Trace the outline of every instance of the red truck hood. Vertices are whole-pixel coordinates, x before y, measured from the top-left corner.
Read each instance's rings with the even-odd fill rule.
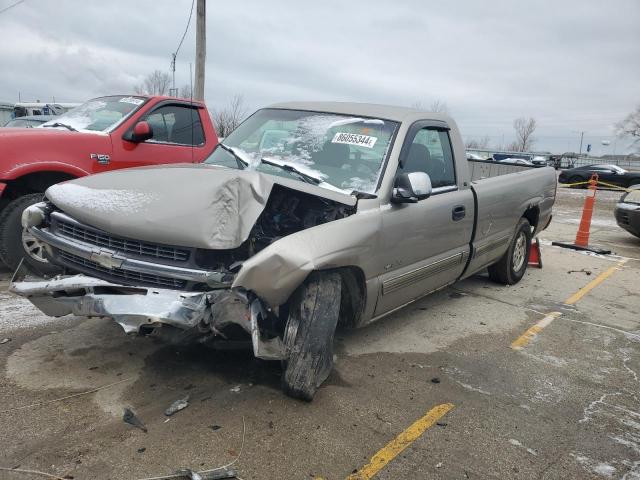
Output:
[[[54,128],[1,128],[0,133],[0,180],[10,180],[20,175],[26,164],[34,165],[59,162],[78,165],[80,160],[89,159],[88,155],[93,151],[111,151],[111,141],[108,134],[101,132],[92,133],[67,131]]]

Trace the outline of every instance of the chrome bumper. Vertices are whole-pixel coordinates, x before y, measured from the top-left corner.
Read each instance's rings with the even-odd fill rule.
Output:
[[[228,289],[213,290],[208,292],[188,292],[172,290],[125,286],[82,275],[76,275],[41,281],[30,281],[12,282],[9,291],[26,298],[47,315],[58,317],[73,314],[80,316],[113,318],[128,333],[140,333],[145,327],[151,329],[167,324],[182,330],[193,330],[205,336],[221,335],[220,331],[230,324],[236,324],[242,327],[251,337],[255,357],[270,360],[280,360],[285,358],[285,350],[279,338],[264,339],[259,328],[260,317],[264,312],[258,300],[254,300],[250,306]]]

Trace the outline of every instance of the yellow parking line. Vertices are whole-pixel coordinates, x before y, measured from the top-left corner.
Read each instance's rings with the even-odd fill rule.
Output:
[[[522,335],[512,342],[511,347],[512,349],[519,350],[523,349],[531,340],[533,340],[540,331],[547,326],[556,318],[561,315],[561,312],[552,312],[541,320],[537,323],[531,327]]]
[[[430,410],[422,417],[415,422],[375,454],[371,459],[369,463],[356,472],[347,477],[347,480],[367,480],[372,478],[392,460],[421,436],[442,417],[452,409],[454,405],[449,403],[438,405]]]
[[[515,350],[521,350],[527,345],[547,326],[556,318],[563,314],[560,312],[552,312],[531,327],[511,344],[511,348]],[[565,300],[564,304],[569,305],[574,305],[588,293],[604,281],[623,266],[626,260],[622,260],[615,266],[611,267],[600,274],[585,286]]]
[[[611,267],[599,275],[586,285],[566,300],[564,303],[568,305],[572,305],[576,303],[588,293],[622,267],[626,260],[622,260],[615,266]]]

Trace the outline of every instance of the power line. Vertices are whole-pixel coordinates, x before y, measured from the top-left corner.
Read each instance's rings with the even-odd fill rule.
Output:
[[[189,28],[194,6],[195,0],[192,0],[191,9],[190,8],[190,13],[186,27],[181,39],[175,52],[174,53],[174,59],[176,55],[177,56],[179,50],[185,38]]]
[[[27,0],[19,0],[13,4],[0,10],[0,14],[4,13],[6,11],[22,3]]]
[[[177,55],[185,38],[189,28],[194,6],[195,0],[192,0],[192,2],[189,16],[188,21],[186,25],[185,30],[177,47],[175,51],[172,55],[171,65],[173,81],[172,80],[173,88],[174,92],[173,93],[175,96],[177,91],[175,87],[175,73],[176,61]]]

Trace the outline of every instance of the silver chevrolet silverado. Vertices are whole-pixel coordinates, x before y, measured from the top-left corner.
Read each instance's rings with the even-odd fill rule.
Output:
[[[25,297],[49,316],[73,315],[111,317],[129,334],[172,334],[208,342],[245,340],[258,358],[283,362],[282,386],[287,394],[309,400],[333,368],[332,342],[337,323],[353,328],[366,325],[426,295],[487,268],[493,281],[515,285],[526,273],[531,237],[549,224],[556,191],[555,170],[468,160],[455,122],[446,115],[405,108],[365,104],[304,102],[279,104],[257,111],[224,140],[204,163],[118,170],[49,187],[44,201],[25,210],[22,224],[42,245],[50,261],[64,268],[66,275],[42,281],[13,281],[12,291]]]

